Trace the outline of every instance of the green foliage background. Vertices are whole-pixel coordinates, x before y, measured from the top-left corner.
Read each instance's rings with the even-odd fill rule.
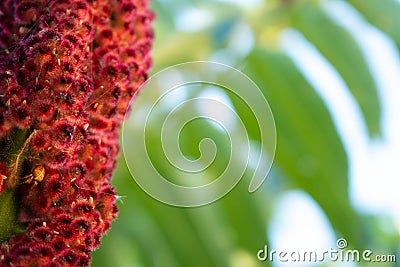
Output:
[[[310,195],[324,211],[338,237],[346,237],[352,248],[362,249],[367,248],[388,253],[399,252],[399,237],[388,233],[377,222],[377,218],[360,214],[349,202],[349,168],[346,152],[325,104],[292,60],[282,50],[279,43],[279,33],[289,28],[298,30],[332,65],[342,77],[360,108],[371,138],[380,138],[381,109],[376,85],[361,49],[348,29],[336,23],[326,12],[319,0],[269,0],[254,8],[245,9],[228,2],[205,0],[158,0],[151,3],[157,17],[155,24],[154,67],[153,73],[177,63],[195,60],[209,60],[214,52],[227,47],[234,33],[241,24],[249,26],[255,37],[255,43],[250,53],[240,57],[233,51],[229,52],[236,66],[254,80],[268,100],[276,121],[278,145],[272,172],[262,188],[252,195],[247,192],[249,172],[238,186],[222,199],[210,205],[191,209],[171,207],[156,201],[144,193],[134,182],[127,169],[122,154],[113,181],[120,196],[126,196],[119,204],[120,216],[103,242],[102,246],[94,255],[93,266],[191,266],[195,267],[214,266],[269,266],[256,260],[256,252],[268,242],[267,230],[274,205],[278,196],[287,190],[300,189]],[[368,22],[388,35],[400,48],[400,3],[394,0],[350,0],[346,2],[355,7]],[[212,24],[198,31],[188,33],[180,31],[176,26],[176,17],[190,7],[206,9],[213,14]],[[196,158],[198,141],[211,129],[210,125],[194,125],[188,134],[191,138],[187,138],[182,141],[187,154]],[[311,176],[299,170],[298,163],[301,158],[313,158],[315,170]],[[245,116],[248,111],[232,99],[238,113]],[[249,133],[253,141],[258,139],[257,133],[250,122]],[[325,263],[319,266],[339,266]],[[375,266],[360,262],[362,266]],[[389,263],[384,266],[400,266]],[[159,162],[161,170],[164,163]]]

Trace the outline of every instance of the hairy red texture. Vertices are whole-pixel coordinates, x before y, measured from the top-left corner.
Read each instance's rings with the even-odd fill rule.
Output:
[[[2,0],[0,4],[0,143],[8,144],[16,131],[25,131],[31,138],[19,166],[17,186],[22,206],[19,211],[18,219],[27,226],[24,233],[15,235],[0,245],[0,266],[90,266],[91,252],[99,246],[101,238],[106,232],[117,215],[116,193],[110,182],[119,151],[118,132],[131,98],[145,80],[151,64],[150,52],[153,35],[151,28],[153,14],[147,8],[148,0],[103,0],[95,1],[73,0]],[[0,161],[0,193],[6,188],[13,164]],[[44,167],[43,177],[31,176],[39,165]],[[8,151],[0,148],[3,159]]]

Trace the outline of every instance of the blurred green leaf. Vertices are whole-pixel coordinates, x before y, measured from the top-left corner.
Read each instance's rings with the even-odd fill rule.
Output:
[[[213,203],[208,206],[199,208],[199,211],[193,210],[193,214],[199,215],[200,211],[208,211],[221,218],[220,225],[221,231],[227,231],[224,235],[220,232],[219,234],[220,238],[227,239],[228,235],[229,244],[230,250],[227,254],[226,260],[238,251],[242,251],[246,252],[254,259],[257,251],[268,243],[266,232],[268,222],[267,220],[270,207],[268,197],[262,189],[253,194],[249,194],[248,189],[249,183],[253,173],[247,169],[242,179],[234,189],[221,199]],[[219,148],[216,159],[214,161],[215,167],[208,169],[212,171],[209,176],[215,178],[219,176],[225,168],[227,162],[223,160],[218,160],[218,156],[228,158],[230,148],[228,144],[223,147],[224,141],[220,134],[212,137]],[[201,127],[192,127],[189,131],[188,135],[191,139],[184,143],[185,147],[197,147],[198,141],[205,137],[204,135],[213,131],[212,127],[205,125]],[[248,111],[246,106],[238,112],[241,117],[248,114],[241,111]],[[212,216],[206,223],[212,222]],[[208,235],[212,235],[212,231],[208,230]],[[261,263],[254,262],[254,267]],[[267,266],[265,262],[260,266]],[[232,160],[237,160],[234,156]],[[240,162],[232,164],[242,164]]]
[[[346,29],[340,26],[328,17],[318,5],[310,3],[302,5],[293,12],[293,26],[303,33],[306,38],[324,55],[337,70],[347,84],[349,88],[359,105],[366,121],[371,136],[375,136],[380,134],[380,119],[381,115],[380,104],[375,84],[362,53],[354,39]]]
[[[381,30],[389,35],[396,43],[399,48],[400,48],[400,9],[400,3],[395,0],[348,0],[354,7],[358,9],[370,23],[374,25]]]
[[[264,93],[270,105],[275,118],[277,130],[277,150],[275,161],[293,181],[296,185],[308,192],[319,204],[325,212],[335,229],[357,245],[362,246],[362,234],[359,224],[358,216],[349,204],[348,185],[348,174],[347,157],[328,112],[323,102],[301,74],[290,58],[278,52],[270,52],[266,50],[257,50],[250,55],[246,71]]]

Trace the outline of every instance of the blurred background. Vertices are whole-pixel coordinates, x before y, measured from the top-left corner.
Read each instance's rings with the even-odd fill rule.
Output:
[[[136,267],[141,266],[183,267],[226,266],[240,267],[271,266],[400,266],[400,181],[400,1],[394,0],[192,0],[153,0],[151,5],[156,15],[152,74],[174,64],[196,60],[211,60],[235,67],[253,79],[268,100],[276,122],[277,140],[275,160],[267,179],[259,190],[251,194],[247,190],[252,171],[248,169],[240,183],[225,197],[209,205],[195,208],[181,208],[169,206],[155,200],[142,191],[132,178],[121,153],[113,182],[120,197],[118,204],[121,213],[95,253],[92,266]],[[345,238],[348,243],[347,249],[370,249],[374,255],[396,255],[398,263],[354,262],[281,263],[277,260],[260,262],[256,253],[266,245],[272,250],[300,251],[322,251],[338,248],[336,243],[339,238]],[[206,137],[213,138],[219,150],[215,165],[207,174],[209,182],[217,177],[229,156],[229,143],[224,132],[219,130],[210,121],[200,121],[186,127],[179,140],[184,156],[195,159],[199,157],[199,141]],[[247,107],[220,88],[198,88],[190,91],[190,95],[207,95],[231,106],[245,122],[251,141],[259,145],[259,132]],[[166,176],[171,175],[161,155],[158,127],[153,127],[149,133],[152,144],[152,161]],[[171,105],[189,98],[189,93],[173,97]],[[155,117],[153,124],[161,123]]]

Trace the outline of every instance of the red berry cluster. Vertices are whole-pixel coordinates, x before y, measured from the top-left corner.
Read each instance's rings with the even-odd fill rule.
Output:
[[[3,0],[0,4],[0,192],[14,188],[21,204],[18,211],[18,221],[26,226],[24,233],[12,235],[11,239],[2,243],[0,249],[0,266],[89,266],[91,259],[90,253],[99,246],[101,237],[106,233],[117,214],[116,195],[110,181],[119,151],[118,132],[132,97],[138,88],[146,79],[151,63],[149,55],[153,38],[151,26],[153,15],[147,8],[148,0]],[[23,145],[7,157],[13,138],[18,133],[25,133]]]

